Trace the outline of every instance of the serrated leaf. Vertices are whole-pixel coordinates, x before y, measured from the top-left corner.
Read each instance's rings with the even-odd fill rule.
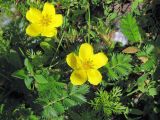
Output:
[[[126,69],[120,66],[117,66],[115,69],[116,72],[117,70],[117,73],[124,74],[126,74]]]
[[[65,107],[68,108],[74,106],[77,104],[74,100],[67,98],[63,101],[63,105],[67,106]]]
[[[121,19],[120,23],[120,27],[122,32],[128,39],[130,41],[134,43],[135,42],[140,42],[142,40],[141,35],[139,31],[139,27],[138,26],[135,18],[130,14],[126,15],[123,19]]]
[[[150,57],[152,54],[154,50],[154,46],[150,44],[145,46],[144,46],[143,50],[138,52],[137,55],[139,57],[144,57],[142,56]]]
[[[130,73],[132,69],[132,65],[130,64],[131,60],[132,60],[130,55],[118,54],[113,54],[111,59],[107,65],[105,66],[107,69],[108,73],[107,73],[110,81],[111,80],[117,80],[123,77],[124,76],[129,75],[129,73]]]
[[[118,79],[118,75],[112,70],[109,70],[108,72],[108,76],[112,79],[114,79],[112,80]]]
[[[82,104],[83,103],[86,101],[84,94],[88,93],[89,87],[88,85],[76,86],[70,85],[66,87],[65,87],[67,84],[60,82],[57,81],[53,79],[48,80],[47,78],[48,82],[47,84],[37,84],[37,88],[39,96],[37,100],[38,103],[42,105],[46,106],[46,104],[53,107],[57,114],[57,115],[61,115],[66,110],[70,108],[71,107]]]
[[[155,62],[153,58],[151,60],[151,58],[145,63],[144,63],[140,66],[141,70],[145,71],[149,71],[152,70],[155,65]]]
[[[57,112],[58,113],[60,114],[65,112],[65,110],[63,106],[60,102],[57,102],[54,104],[54,108]]]
[[[44,118],[51,119],[52,119],[58,116],[56,111],[55,111],[53,107],[49,106],[45,108],[42,113]]]
[[[124,53],[128,53],[132,54],[138,52],[140,50],[136,47],[133,46],[125,48],[122,52]]]
[[[75,94],[71,96],[72,100],[76,101],[77,103],[81,103],[86,102],[86,99],[83,95],[79,94]]]
[[[122,95],[121,91],[123,91],[118,87],[114,87],[110,92],[104,91],[106,90],[101,89],[97,92],[96,93],[97,96],[95,97],[93,101],[91,101],[91,105],[93,106],[96,111],[100,111],[107,115],[108,116],[110,116],[116,114],[120,114],[126,111],[127,107],[123,106],[121,102],[120,103],[120,98]]]
[[[88,93],[89,89],[89,86],[88,85],[84,85],[77,87],[79,86],[70,85],[70,89],[69,87],[70,91],[70,94],[74,94],[75,93],[80,94],[84,94]]]

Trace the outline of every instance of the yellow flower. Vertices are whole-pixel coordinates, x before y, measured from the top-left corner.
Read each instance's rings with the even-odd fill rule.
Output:
[[[31,24],[26,28],[26,33],[31,36],[36,36],[40,35],[42,36],[51,37],[56,36],[57,32],[57,29],[56,28],[62,25],[63,21],[63,16],[61,14],[57,14],[55,13],[55,9],[53,5],[47,2],[44,5],[42,13],[40,10],[39,10],[35,8],[31,8],[27,11],[26,16],[27,20],[30,21]]]
[[[70,67],[74,69],[70,77],[71,83],[75,85],[81,85],[85,83],[88,80],[90,84],[97,85],[102,81],[102,76],[98,69],[103,66],[108,62],[108,60],[107,56],[103,53],[102,52],[95,54],[93,53],[93,49],[91,45],[87,43],[85,43],[81,45],[79,50],[79,54],[78,56],[74,53],[72,53],[68,54],[66,59],[67,63]]]

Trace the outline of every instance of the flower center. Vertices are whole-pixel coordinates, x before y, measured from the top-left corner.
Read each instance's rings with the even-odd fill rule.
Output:
[[[51,16],[47,15],[43,15],[42,19],[41,20],[41,24],[44,26],[48,26],[51,22]]]
[[[86,69],[92,69],[93,67],[92,61],[84,61],[83,64],[83,68]]]

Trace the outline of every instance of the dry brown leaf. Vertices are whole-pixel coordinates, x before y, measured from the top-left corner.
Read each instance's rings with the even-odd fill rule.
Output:
[[[146,63],[148,61],[148,57],[144,57],[146,56],[142,57],[138,57],[138,59],[142,61],[144,63]]]
[[[138,52],[140,50],[136,47],[133,46],[125,48],[122,52],[124,53],[128,53],[132,54]]]

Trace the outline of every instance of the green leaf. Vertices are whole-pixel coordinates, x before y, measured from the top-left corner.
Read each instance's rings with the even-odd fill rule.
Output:
[[[136,109],[132,108],[134,109],[129,109],[129,113],[131,114],[138,115],[143,115],[143,111],[139,110],[140,109]]]
[[[77,87],[79,86],[75,86],[71,84],[69,87],[70,91],[70,94],[74,94],[75,93],[80,94],[84,94],[88,93],[89,87],[88,85],[84,85]]]
[[[122,31],[124,35],[128,38],[128,40],[134,43],[135,42],[140,42],[142,40],[138,25],[137,24],[136,19],[130,14],[129,14],[126,16],[122,19],[121,18],[120,25],[121,31]]]
[[[123,114],[121,113],[126,112],[127,107],[123,106],[123,105],[120,100],[120,98],[122,95],[120,87],[114,87],[110,92],[104,91],[106,90],[100,89],[100,90],[96,92],[96,96],[91,102],[92,107],[98,112],[102,112],[103,113],[107,116],[110,116],[116,114]]]
[[[68,109],[70,107],[72,107],[76,105],[77,104],[74,100],[67,98],[65,100],[64,98],[63,105]]]
[[[67,84],[60,82],[56,81],[57,77],[54,78],[53,75],[49,77],[47,77],[47,79],[48,83],[44,84],[37,84],[37,88],[39,96],[37,100],[37,102],[43,106],[49,106],[53,108],[53,112],[54,110],[57,114],[58,115],[62,115],[65,111],[66,110],[72,107],[77,105],[81,105],[81,104],[86,102],[86,99],[84,95],[89,91],[89,86],[87,85],[78,86],[68,85],[67,87]],[[49,119],[48,116],[47,118]],[[58,78],[59,80],[59,77]]]
[[[63,114],[65,110],[64,109],[63,105],[59,102],[58,102],[54,104],[54,108],[57,112],[57,113],[61,114],[62,112]]]
[[[36,81],[37,82],[41,84],[43,84],[48,83],[48,82],[44,76],[42,75],[34,75],[34,77]]]
[[[137,14],[139,14],[139,10],[137,9],[140,3],[141,3],[145,0],[134,0],[131,5],[131,12],[133,12]]]
[[[4,110],[5,105],[3,104],[1,104],[0,107],[0,114],[2,114]]]
[[[43,110],[42,115],[44,119],[50,119],[50,120],[58,116],[56,111],[55,111],[53,107],[49,106],[47,107]]]
[[[27,88],[30,89],[31,89],[31,86],[33,79],[29,77],[25,78],[25,81],[24,81]]]
[[[107,68],[107,74],[109,78],[109,80],[117,80],[125,76],[129,75],[132,69],[132,65],[130,63],[132,60],[130,55],[118,54],[113,54],[110,61],[109,62],[105,67]]]
[[[83,95],[79,94],[76,94],[71,96],[72,100],[77,101],[75,102],[81,103],[82,101],[82,103],[87,101],[85,97]]]
[[[34,74],[33,67],[29,60],[28,59],[27,57],[24,62],[24,64],[26,67],[29,73],[32,75]]]
[[[145,63],[141,64],[140,69],[141,67],[141,70],[145,71],[149,71],[153,70],[154,66],[155,68],[156,63],[154,59],[155,58],[151,58]]]
[[[137,82],[138,86],[138,90],[142,91],[140,92],[145,92],[145,81],[146,81],[148,76],[146,74],[142,75],[142,76],[138,78]]]
[[[156,59],[157,55],[156,57],[154,50],[155,52],[155,48],[154,45],[150,44],[149,44],[145,46],[144,45],[143,49],[136,54],[138,57],[147,57],[147,61],[146,62],[141,64],[140,67],[141,71],[144,71],[142,72],[147,71],[149,71],[147,72],[154,70],[157,65],[157,57]]]
[[[150,88],[149,91],[149,95],[153,96],[157,95],[157,89],[155,88]]]
[[[47,42],[41,42],[40,44],[41,48],[46,52],[44,53],[52,53],[52,51],[53,47]]]
[[[20,69],[22,70],[19,70],[13,73],[12,76],[15,77],[20,78],[18,79],[23,79],[27,78],[27,75],[25,70],[24,69]]]

